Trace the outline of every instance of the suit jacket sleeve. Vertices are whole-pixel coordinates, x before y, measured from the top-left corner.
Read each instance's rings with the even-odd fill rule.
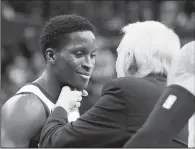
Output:
[[[128,140],[126,144],[122,147],[136,148],[134,147],[166,147],[166,144],[179,133],[184,126],[188,121],[188,119],[193,115],[195,108],[194,103],[194,96],[188,91],[182,87],[177,85],[172,85],[167,87],[166,87],[163,93],[154,108],[152,112],[144,124],[134,136]],[[174,101],[172,100],[175,99]]]
[[[89,110],[79,118],[75,121],[70,123],[67,122],[67,114],[65,110],[61,107],[56,107],[49,117],[44,126],[42,130],[40,141],[40,147],[102,147],[111,146],[115,147],[114,143],[121,141],[122,137],[124,137],[127,132],[127,116],[128,112],[127,111],[126,102],[124,98],[122,98],[123,94],[121,89],[117,86],[115,82],[111,82],[106,84],[103,89],[103,93],[99,101]]]

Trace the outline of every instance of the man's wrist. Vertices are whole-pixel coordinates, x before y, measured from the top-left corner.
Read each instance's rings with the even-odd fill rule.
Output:
[[[56,103],[54,107],[54,109],[58,107],[62,107],[68,114],[69,112],[68,108],[67,108],[64,106],[60,104]]]
[[[52,115],[52,119],[63,120],[66,124],[68,121],[68,114],[65,109],[61,106],[56,106],[53,110],[51,114]]]

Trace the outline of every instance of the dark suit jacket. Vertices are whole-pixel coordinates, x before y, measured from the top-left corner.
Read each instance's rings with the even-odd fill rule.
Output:
[[[122,147],[131,136],[137,132],[137,131],[143,124],[149,115],[164,89],[166,79],[162,77],[158,76],[150,75],[149,77],[143,78],[126,77],[113,79],[103,87],[102,95],[99,101],[89,110],[74,122],[68,123],[67,120],[67,114],[65,110],[61,107],[55,108],[53,112],[49,117],[42,130],[40,142],[40,147]],[[170,147],[185,147],[173,141]]]

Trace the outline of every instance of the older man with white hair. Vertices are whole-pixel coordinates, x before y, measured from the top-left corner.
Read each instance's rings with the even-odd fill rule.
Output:
[[[40,142],[40,147],[122,147],[128,139],[130,137],[137,132],[138,129],[142,126],[152,110],[163,91],[166,85],[166,76],[170,66],[172,58],[180,49],[180,42],[178,36],[169,28],[159,22],[151,21],[144,22],[139,22],[127,25],[123,29],[124,35],[120,44],[117,50],[118,54],[116,65],[116,69],[118,78],[112,80],[105,84],[103,88],[100,100],[88,111],[75,121],[71,123],[66,122],[67,114],[66,108],[67,104],[65,101],[61,100],[52,113],[43,127]],[[186,147],[181,144],[172,140],[165,146],[170,147]]]
[[[123,31],[125,34],[117,50],[118,54],[118,58],[116,64],[116,68],[118,77],[130,76],[141,77],[145,77],[150,74],[159,74],[166,75],[171,63],[172,58],[176,52],[180,49],[180,42],[178,37],[172,30],[168,28],[164,25],[159,22],[151,21],[147,21],[145,22],[140,22],[128,25],[123,28]]]
[[[166,147],[166,142],[170,141],[182,128],[187,122],[189,125],[189,130],[188,147],[195,147],[195,83],[195,64],[194,60],[195,48],[195,40],[186,44],[175,56],[174,60],[172,61],[172,65],[170,70],[168,73],[168,77],[167,86],[159,101],[157,103],[151,114],[141,129],[126,143],[124,147]]]

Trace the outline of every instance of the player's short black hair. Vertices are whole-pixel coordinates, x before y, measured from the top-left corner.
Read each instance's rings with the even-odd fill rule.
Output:
[[[89,21],[85,18],[77,15],[71,14],[67,15],[60,15],[52,18],[47,22],[42,31],[40,38],[40,45],[42,52],[45,58],[45,52],[47,48],[58,48],[60,45],[61,41],[66,39],[67,35],[73,32],[78,31],[83,31],[88,30],[94,32],[95,30],[95,28],[90,21]]]

